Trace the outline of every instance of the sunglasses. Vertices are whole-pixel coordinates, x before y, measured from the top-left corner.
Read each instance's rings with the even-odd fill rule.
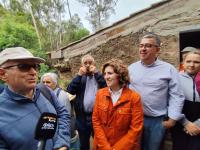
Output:
[[[37,71],[40,69],[40,65],[38,64],[15,64],[17,65],[13,65],[2,68],[4,69],[8,69],[13,67],[17,67],[20,71],[25,72],[26,72],[28,71],[32,68]]]

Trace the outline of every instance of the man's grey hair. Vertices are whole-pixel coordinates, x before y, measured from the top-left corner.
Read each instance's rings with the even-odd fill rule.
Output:
[[[45,76],[46,78],[47,76],[51,78],[56,85],[57,87],[58,85],[58,75],[56,73],[50,72],[48,73],[46,73],[42,75],[40,82],[42,82]]]
[[[160,47],[161,43],[161,41],[159,37],[159,36],[153,33],[149,33],[145,34],[142,38],[142,39],[145,38],[151,38],[155,39],[157,45]]]
[[[85,60],[89,58],[90,59],[94,62],[95,62],[94,58],[89,54],[84,55],[81,59],[81,61],[82,65],[85,61]]]

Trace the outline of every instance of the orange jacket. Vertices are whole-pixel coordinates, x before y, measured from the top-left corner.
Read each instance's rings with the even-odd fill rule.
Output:
[[[94,131],[94,150],[140,150],[140,142],[143,125],[143,111],[141,102],[139,94],[127,88],[124,88],[121,96],[114,106],[113,106],[110,93],[108,87],[102,89],[97,92],[95,104],[93,112],[92,120]]]

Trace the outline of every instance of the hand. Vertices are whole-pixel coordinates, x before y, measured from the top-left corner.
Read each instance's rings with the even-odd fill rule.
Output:
[[[91,70],[89,71],[93,74],[97,72],[96,67],[97,66],[91,65],[89,70]]]
[[[200,132],[200,127],[194,123],[192,122],[190,122],[186,124],[184,128],[184,131],[188,134],[192,136],[195,136],[199,134]]]
[[[62,147],[58,149],[56,150],[68,150],[67,147]]]
[[[168,129],[174,126],[176,122],[176,121],[170,118],[167,120],[162,122],[163,126],[167,129]]]
[[[80,67],[78,74],[78,75],[82,76],[82,75],[86,74],[86,68],[84,67]]]

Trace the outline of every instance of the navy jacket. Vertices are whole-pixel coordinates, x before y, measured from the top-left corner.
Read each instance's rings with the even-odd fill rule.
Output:
[[[74,106],[76,114],[76,117],[78,121],[83,121],[85,115],[83,103],[85,90],[86,85],[86,81],[87,77],[86,75],[80,76],[81,75],[77,75],[71,82],[68,86],[67,89],[67,91],[71,94],[75,95],[76,93],[76,97],[74,101]],[[106,87],[106,83],[103,76],[100,72],[98,72],[94,74],[94,76],[98,84],[98,88],[100,88],[98,89]]]

